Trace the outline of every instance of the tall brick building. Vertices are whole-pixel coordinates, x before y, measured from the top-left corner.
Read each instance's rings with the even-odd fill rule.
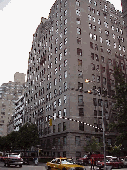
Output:
[[[126,63],[127,65],[125,46],[126,45],[125,38],[124,24],[121,12],[115,10],[114,6],[107,1],[103,0],[56,0],[51,9],[48,19],[44,18],[41,19],[41,23],[39,24],[33,37],[33,41],[31,50],[29,54],[27,77],[25,97],[25,112],[24,123],[29,122],[37,124],[41,141],[41,146],[45,155],[49,156],[53,155],[56,156],[79,157],[85,155],[84,147],[93,134],[96,137],[98,141],[102,141],[102,132],[96,130],[93,126],[102,128],[102,101],[103,99],[104,107],[105,125],[106,129],[115,116],[116,112],[111,110],[114,103],[112,97],[115,93],[114,88],[113,66],[118,64],[126,75]],[[112,132],[105,137],[108,144],[112,144],[115,133]],[[77,120],[77,122],[65,119],[56,118],[56,116],[61,116]],[[49,119],[53,117],[52,126],[49,126]],[[85,83],[86,78],[90,80],[90,83]],[[86,92],[92,89],[92,94]]]
[[[126,35],[127,37],[127,1],[125,0],[121,0],[122,8],[123,14],[123,18],[125,22],[125,27]]]

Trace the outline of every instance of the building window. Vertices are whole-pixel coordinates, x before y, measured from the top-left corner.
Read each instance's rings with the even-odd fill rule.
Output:
[[[68,66],[67,65],[67,60],[68,59],[64,60],[64,67]]]
[[[65,48],[64,51],[64,56],[68,55],[67,54],[67,48]]]
[[[81,28],[77,28],[77,34],[81,35]]]
[[[67,10],[64,11],[64,16],[68,15],[67,14]]]
[[[63,70],[62,69],[62,65],[60,63],[59,65],[59,71]]]
[[[55,64],[57,64],[57,56],[55,59]]]
[[[63,110],[63,116],[67,116],[67,111],[65,107]]]
[[[64,95],[64,103],[68,102],[67,101],[67,97],[68,96]]]
[[[54,81],[54,85],[58,84],[57,83],[57,79],[55,77]]]
[[[82,106],[83,102],[83,95],[78,95],[78,104],[80,105],[81,104]]]
[[[97,106],[97,99],[95,98],[93,98],[93,105],[96,106]]]
[[[103,84],[106,85],[106,79],[107,78],[103,77]]]
[[[79,108],[79,116],[84,116],[84,109],[83,108]]]
[[[54,74],[57,74],[57,66],[54,71]]]
[[[80,18],[76,18],[76,22],[77,24],[81,24]]]
[[[79,6],[80,6],[80,2],[77,0],[76,1],[76,5]]]
[[[60,73],[59,78],[59,82],[63,81],[62,80],[62,75]]]
[[[64,78],[67,78],[67,71],[64,71]]]
[[[79,130],[84,131],[84,123],[79,122]]]
[[[80,44],[81,44],[81,38],[78,38],[77,36],[77,43]]]
[[[64,20],[64,25],[68,24],[67,23],[67,19]]]
[[[57,54],[57,46],[55,49],[55,54]]]
[[[62,53],[60,53],[59,56],[59,61],[62,60]]]
[[[66,122],[63,122],[63,131],[67,130],[66,129]]]
[[[83,56],[82,55],[82,49],[78,48],[77,49],[77,55]]]
[[[80,146],[81,145],[80,142],[81,144],[80,137],[80,136],[75,136],[75,144],[76,146]]]
[[[93,61],[94,59],[94,53],[91,53],[91,57]]]
[[[76,9],[76,15],[80,16],[80,9]]]
[[[91,63],[91,66],[92,70],[95,70],[95,64]]]
[[[68,34],[67,33],[67,28],[65,28],[64,31],[64,35]]]
[[[82,60],[79,60],[78,58],[78,66],[82,66]]]
[[[62,94],[62,89],[60,85],[59,88],[59,95]]]
[[[100,83],[100,76],[97,76],[97,83]]]
[[[62,49],[62,41],[59,45],[59,50]]]
[[[59,110],[58,113],[58,117],[59,117],[63,116],[61,114],[61,110]]]
[[[62,131],[61,130],[61,123],[59,123],[58,126],[58,132]]]
[[[67,82],[62,83],[64,84],[64,91],[67,90]]]
[[[53,125],[53,133],[55,133],[55,125]]]
[[[93,50],[93,44],[94,43],[90,42],[90,46]]]
[[[67,36],[64,40],[64,45],[68,44],[67,43]]]
[[[67,5],[67,1],[65,1],[64,6],[65,8]]]
[[[58,101],[58,106],[61,106],[61,98],[59,98]]]

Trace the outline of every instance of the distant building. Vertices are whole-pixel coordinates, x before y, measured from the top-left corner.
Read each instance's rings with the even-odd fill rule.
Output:
[[[102,133],[103,132],[94,127],[102,128],[103,123],[102,114],[102,110],[104,111],[105,123],[105,129],[108,130],[108,124],[114,120],[116,114],[116,110],[111,110],[115,102],[112,98],[115,93],[115,81],[113,75],[113,67],[116,65],[121,68],[125,77],[127,68],[126,47],[127,42],[126,42],[123,18],[121,12],[117,11],[111,3],[105,0],[56,0],[51,9],[48,19],[42,18],[41,23],[39,24],[33,37],[32,47],[29,55],[27,77],[25,96],[25,110],[24,123],[29,122],[37,124],[41,141],[41,146],[46,156],[55,156],[80,157],[85,154],[84,147],[93,135],[95,136],[98,142],[102,141]],[[113,143],[116,135],[113,131],[112,133],[107,133],[106,140],[109,146]],[[49,126],[50,117],[52,120],[52,126]],[[90,83],[84,83],[87,78]],[[102,100],[104,105],[104,109],[102,109]]]
[[[25,81],[25,74],[23,73],[16,72],[14,75],[14,82],[19,82],[23,84]]]
[[[0,88],[0,136],[4,136],[11,131],[8,126],[8,128],[7,129],[7,124],[9,124],[13,121],[12,116],[13,114],[14,116],[15,110],[15,103],[14,103],[18,98],[24,94],[25,82],[26,81],[21,80],[21,83],[20,81],[16,82],[9,81],[8,83],[3,83]],[[12,125],[11,128],[12,130]]]

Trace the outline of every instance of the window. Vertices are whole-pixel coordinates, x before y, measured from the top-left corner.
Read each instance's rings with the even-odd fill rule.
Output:
[[[58,73],[57,72],[57,66],[54,71],[54,74]]]
[[[62,115],[61,114],[61,110],[58,111],[58,116],[61,117]]]
[[[58,126],[58,132],[62,131],[61,130],[61,123],[59,123]]]
[[[81,28],[77,28],[77,34],[81,35]]]
[[[95,64],[91,63],[91,66],[92,70],[95,70]]]
[[[91,33],[89,34],[91,39],[93,39],[93,34]]]
[[[65,1],[64,6],[65,8],[67,5],[67,1]]]
[[[103,43],[103,41],[102,37],[98,37],[100,38],[100,43]]]
[[[91,15],[88,14],[88,18],[91,22]]]
[[[55,39],[55,44],[59,43],[58,42],[58,38]]]
[[[63,70],[62,69],[62,65],[60,63],[59,65],[59,71]]]
[[[98,19],[98,24],[101,25],[101,21],[102,20]]]
[[[100,16],[100,10],[99,12],[98,9],[96,14],[99,16]]]
[[[67,19],[64,20],[64,25],[68,24],[67,23]]]
[[[65,28],[64,31],[64,35],[68,34],[67,33],[67,28]]]
[[[53,102],[53,107],[56,108],[56,101]]]
[[[68,15],[67,14],[67,10],[64,11],[64,16]]]
[[[96,27],[97,26],[93,25],[93,30],[96,31]]]
[[[93,17],[93,22],[95,22],[95,17]]]
[[[95,82],[95,76],[96,75],[92,74],[92,81]]]
[[[53,125],[53,133],[55,133],[55,125]]]
[[[84,116],[84,109],[83,108],[79,108],[79,116]]]
[[[82,49],[78,48],[77,49],[77,55],[83,56],[82,55]]]
[[[103,84],[106,85],[106,79],[107,78],[103,77]]]
[[[59,78],[59,82],[63,81],[62,80],[62,75],[60,73]]]
[[[60,85],[59,88],[59,95],[62,94],[62,89]]]
[[[64,91],[67,90],[67,82],[65,82],[63,83],[64,87]]]
[[[64,95],[64,102],[65,104],[67,100],[67,96],[65,95]]]
[[[114,41],[114,48],[116,48],[116,43]]]
[[[92,25],[93,24],[89,23],[89,29],[92,29]]]
[[[91,57],[93,61],[94,59],[94,53],[91,53]]]
[[[56,22],[56,26],[58,26],[58,19]]]
[[[84,123],[79,122],[79,130],[84,131]]]
[[[100,83],[100,76],[97,76],[97,83]]]
[[[64,45],[68,44],[67,43],[67,36],[64,40]]]
[[[83,101],[83,95],[78,95],[78,103],[80,104],[81,103],[82,105]]]
[[[62,21],[62,14],[60,17],[60,21]]]
[[[68,59],[64,60],[64,67],[68,66],[67,65],[67,60]]]
[[[62,60],[62,53],[60,53],[59,56],[59,61]]]
[[[94,5],[97,6],[97,2],[95,1],[94,0]]]
[[[64,78],[67,78],[67,71],[64,71]]]
[[[57,94],[57,89],[55,89],[54,92],[54,94]]]
[[[54,81],[54,85],[58,84],[57,83],[57,79],[55,77]]]
[[[90,42],[90,46],[93,50],[93,44],[94,43]]]
[[[67,116],[67,111],[65,107],[63,110],[63,116]]]
[[[110,40],[108,39],[106,39],[106,42],[109,47],[110,45]]]
[[[57,64],[57,56],[55,59],[55,64]]]
[[[93,39],[97,41],[97,35],[95,33],[93,36]]]
[[[97,106],[97,99],[95,98],[93,98],[93,105],[96,106]]]
[[[76,15],[80,16],[80,9],[76,9]]]
[[[80,6],[80,2],[77,0],[76,1],[76,5],[79,6]]]
[[[65,48],[64,51],[64,56],[68,55],[67,54],[67,48]]]
[[[62,49],[62,41],[59,45],[59,50]]]
[[[80,136],[75,136],[75,144],[76,146],[80,146],[81,141],[80,140]]]
[[[79,60],[78,58],[78,66],[82,66],[82,60]]]
[[[123,46],[123,52],[125,52],[125,46]]]
[[[58,34],[58,27],[56,30],[56,34]]]
[[[80,44],[81,44],[81,38],[78,38],[77,36],[77,43]]]
[[[63,145],[65,146],[67,144],[67,140],[65,135],[63,138]],[[66,130],[66,124],[67,123],[63,122],[63,131]]]
[[[76,18],[76,22],[78,25],[81,24],[80,18]]]
[[[55,54],[57,54],[57,46],[55,49]]]

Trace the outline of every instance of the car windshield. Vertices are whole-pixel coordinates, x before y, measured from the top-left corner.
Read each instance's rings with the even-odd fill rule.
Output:
[[[13,158],[17,157],[20,158],[20,155],[18,155],[10,154],[9,157],[15,157]]]
[[[61,162],[61,164],[74,164],[73,160],[71,159],[62,159]]]

